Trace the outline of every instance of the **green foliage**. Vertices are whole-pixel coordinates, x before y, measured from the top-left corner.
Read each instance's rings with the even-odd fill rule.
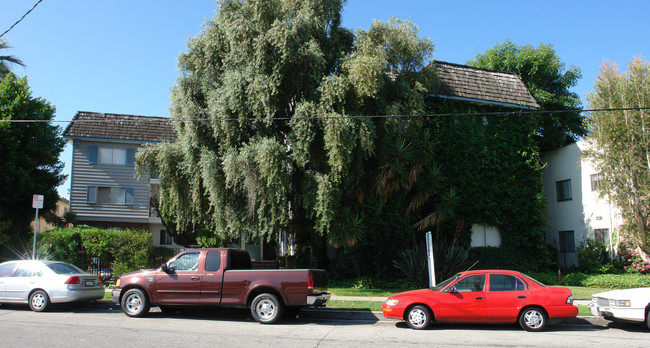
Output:
[[[577,272],[564,275],[558,281],[556,273],[527,273],[533,278],[547,285],[568,286],[576,286],[596,288],[604,288],[619,289],[643,287],[650,287],[650,278],[644,275],[628,273],[624,274],[587,274]]]
[[[650,144],[650,118],[647,110],[642,109],[650,105],[650,89],[648,83],[650,72],[650,64],[642,58],[636,57],[628,64],[628,72],[620,73],[616,64],[607,61],[602,64],[594,85],[594,89],[587,97],[590,109],[620,109],[607,112],[592,112],[587,122],[590,131],[589,142],[590,148],[584,151],[584,155],[594,162],[594,166],[600,169],[599,190],[619,207],[626,222],[621,235],[635,246],[647,251],[649,247],[648,243],[650,206],[646,198],[650,192],[650,177],[648,173],[649,165],[648,160]]]
[[[434,245],[434,263],[436,280],[443,281],[458,272],[467,270],[472,264],[469,258],[470,248],[459,246],[455,240],[450,243],[442,242]],[[429,281],[427,252],[425,246],[419,246],[413,249],[406,249],[399,254],[398,258],[394,260],[394,267],[400,270],[408,280],[423,287],[428,285]]]
[[[603,265],[604,265],[610,261],[609,252],[608,254],[607,248],[603,243],[598,240],[592,239],[587,239],[582,241],[576,249],[578,261],[579,269],[584,272],[591,273],[599,269]]]
[[[86,226],[78,226],[70,228],[56,229],[39,233],[37,244],[37,252],[40,258],[69,262],[84,269],[91,267],[93,257],[98,258],[102,264],[109,264],[113,275],[117,276],[130,271],[146,268],[151,265],[150,258],[152,249],[150,233],[144,230],[109,230]]]
[[[8,55],[0,55],[0,78],[3,78],[11,72],[7,63],[19,65],[24,66],[23,62],[19,59],[14,56]],[[12,47],[7,45],[6,41],[0,37],[0,49],[7,49]]]
[[[34,211],[31,204],[33,194],[42,194],[44,198],[43,212],[55,209],[58,194],[56,188],[66,177],[62,174],[63,163],[58,160],[66,142],[60,136],[60,128],[49,123],[54,118],[55,108],[46,100],[32,96],[26,78],[16,78],[12,73],[0,80],[0,121],[38,120],[47,122],[0,122],[0,162],[2,166],[0,173],[0,245],[9,249],[20,248],[28,238],[30,230],[29,224],[34,219]]]
[[[650,263],[642,258],[638,253],[632,253],[628,255],[623,255],[620,257],[621,265],[627,272],[636,273],[647,275],[650,275]]]
[[[551,44],[541,44],[536,48],[529,45],[519,46],[507,39],[504,43],[499,44],[482,54],[477,54],[474,60],[467,61],[469,65],[495,70],[516,73],[528,88],[531,94],[538,102],[542,109],[551,111],[581,109],[580,97],[574,92],[570,92],[570,88],[574,87],[582,76],[579,67],[570,66],[567,71]],[[576,141],[587,134],[583,123],[584,117],[578,112],[561,112],[536,116],[533,121],[538,131],[534,134],[538,145],[542,151],[552,150]]]

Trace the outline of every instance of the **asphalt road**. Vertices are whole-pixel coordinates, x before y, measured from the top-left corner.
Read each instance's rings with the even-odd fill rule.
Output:
[[[601,319],[593,318],[579,318],[560,324],[550,326],[545,332],[537,333],[526,332],[515,325],[437,324],[430,330],[422,331],[411,330],[403,322],[381,319],[354,320],[326,319],[321,316],[307,313],[299,318],[290,318],[277,325],[262,325],[252,321],[246,311],[217,309],[198,311],[187,311],[169,315],[154,311],[146,318],[128,318],[119,309],[97,308],[74,309],[61,306],[45,313],[30,312],[26,307],[13,306],[8,308],[2,306],[0,310],[0,347],[76,347],[80,346],[109,347],[131,346],[140,347],[282,347],[412,347],[416,346],[465,347],[650,347],[650,331],[639,325],[612,325]]]

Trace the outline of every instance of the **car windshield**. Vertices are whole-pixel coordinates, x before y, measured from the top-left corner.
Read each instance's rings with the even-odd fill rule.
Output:
[[[546,287],[546,285],[535,279],[527,275],[522,273],[523,276],[529,280],[533,282],[542,287]]]
[[[54,262],[52,263],[48,263],[46,264],[48,268],[49,268],[53,271],[58,274],[71,274],[86,273],[77,267],[70,264],[58,262]]]
[[[455,275],[444,281],[436,285],[433,289],[435,291],[440,291],[445,288],[448,284],[454,281],[459,278],[460,274],[455,274]]]

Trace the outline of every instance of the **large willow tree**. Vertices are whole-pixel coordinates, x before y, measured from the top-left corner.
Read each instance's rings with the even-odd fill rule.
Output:
[[[188,51],[179,57],[180,76],[172,91],[171,112],[178,135],[177,143],[151,146],[138,153],[138,171],[152,170],[157,172],[162,182],[160,209],[163,218],[177,230],[196,235],[205,231],[227,238],[247,234],[253,237],[271,238],[282,230],[305,236],[322,236],[335,246],[349,246],[359,241],[366,231],[362,209],[370,196],[399,181],[388,167],[390,161],[376,158],[377,146],[417,132],[417,121],[401,121],[359,117],[365,115],[404,115],[424,113],[424,100],[434,79],[429,64],[432,58],[433,45],[429,40],[420,38],[416,26],[396,20],[373,23],[371,29],[354,33],[340,26],[343,1],[292,0],[220,1],[215,17],[206,22],[204,30],[189,42]],[[374,184],[378,168],[384,169],[383,186]]]
[[[639,57],[635,57],[629,64],[627,73],[621,73],[613,62],[605,61],[601,66],[593,90],[587,97],[590,109],[615,109],[610,111],[599,111],[591,113],[588,123],[590,133],[589,138],[592,148],[586,154],[600,170],[601,177],[599,187],[622,211],[634,247],[638,246],[648,252],[648,236],[650,230],[650,112],[646,109],[650,104],[650,63]]]

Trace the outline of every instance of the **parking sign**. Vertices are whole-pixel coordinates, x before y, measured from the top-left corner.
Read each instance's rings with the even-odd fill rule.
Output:
[[[42,195],[34,194],[33,197],[32,207],[36,209],[42,209],[43,207],[44,200],[44,196]]]

